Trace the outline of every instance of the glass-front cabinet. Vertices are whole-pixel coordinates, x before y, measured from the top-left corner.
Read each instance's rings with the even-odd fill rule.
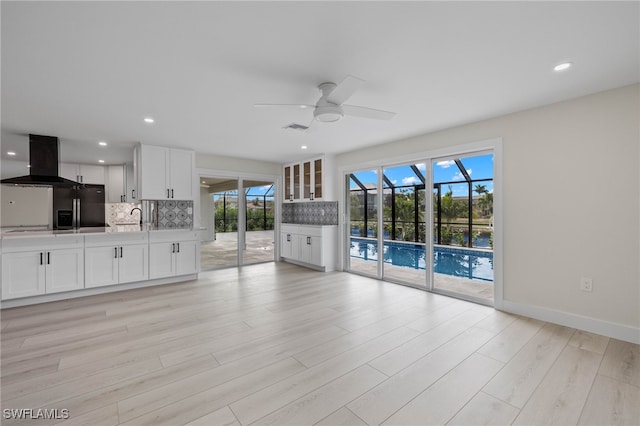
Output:
[[[284,186],[283,197],[285,201],[306,201],[323,200],[323,189],[323,164],[324,160],[322,157],[284,166]]]

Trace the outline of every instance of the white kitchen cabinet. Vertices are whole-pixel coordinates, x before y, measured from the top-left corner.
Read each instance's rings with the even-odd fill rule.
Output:
[[[140,192],[140,199],[164,200],[168,199],[193,200],[193,176],[195,160],[195,156],[193,151],[147,145],[139,145],[137,152],[138,157],[136,163],[137,167],[138,185]]]
[[[138,199],[138,189],[136,176],[134,172],[134,164],[129,163],[125,165],[125,181],[126,189],[125,193],[127,202],[137,203]]]
[[[294,263],[298,263],[318,269],[328,271],[335,269],[335,247],[337,235],[337,226],[296,225],[288,224],[281,225],[281,244],[280,251],[281,257]]]
[[[146,232],[116,235],[91,235],[86,237],[85,246],[85,268],[86,272],[85,287],[97,287],[148,280],[149,276],[148,237]]]
[[[198,233],[193,231],[165,231],[150,234],[149,254],[150,274],[150,279],[192,274],[197,273],[199,268],[199,242]]]
[[[71,163],[60,163],[59,171],[60,176],[80,183],[104,185],[105,183],[105,170],[104,166]]]
[[[126,176],[125,165],[111,165],[106,168],[107,179],[106,188],[106,202],[113,203],[130,202],[127,197]]]
[[[298,163],[290,164],[283,167],[283,192],[285,201],[319,201],[327,199],[326,192],[326,186],[324,177],[325,173],[325,160],[323,156]]]
[[[2,299],[6,300],[74,290],[84,288],[84,253],[82,247],[82,237],[58,237],[50,238],[8,239],[3,241],[2,270]]]

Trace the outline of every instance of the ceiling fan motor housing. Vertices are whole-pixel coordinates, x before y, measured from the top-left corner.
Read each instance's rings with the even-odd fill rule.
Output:
[[[343,111],[340,105],[337,105],[326,100],[327,96],[336,88],[336,84],[328,82],[319,85],[318,87],[322,94],[321,97],[317,103],[313,113],[315,119],[321,122],[334,122],[340,120],[344,115]]]

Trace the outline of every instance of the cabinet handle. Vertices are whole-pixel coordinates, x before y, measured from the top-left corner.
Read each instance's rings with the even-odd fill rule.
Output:
[[[314,200],[314,194],[312,191],[310,194],[310,200]]]
[[[175,253],[175,243],[172,243],[172,253]]]
[[[177,253],[180,253],[180,244],[179,243],[175,243],[177,244]]]
[[[135,189],[132,189],[132,197],[131,195],[132,200],[135,199]]]
[[[170,198],[170,191],[171,190],[167,189],[167,198]]]
[[[47,252],[47,264],[50,264],[50,252]]]
[[[308,236],[307,239],[307,244],[310,245],[311,245],[311,237]]]
[[[118,248],[116,247],[114,247],[115,255],[114,253],[114,258],[116,258],[117,260],[118,256]]]
[[[83,183],[83,177],[84,176],[80,175],[80,182]]]
[[[174,196],[174,189],[171,189],[171,197],[173,200]]]
[[[43,254],[44,253],[40,252],[40,265],[43,265]]]
[[[289,234],[287,234],[287,242],[290,242],[291,240],[291,235]]]
[[[120,258],[124,257],[123,256],[123,248],[121,245],[120,250]]]
[[[293,194],[290,194],[289,199],[292,203],[293,201]]]

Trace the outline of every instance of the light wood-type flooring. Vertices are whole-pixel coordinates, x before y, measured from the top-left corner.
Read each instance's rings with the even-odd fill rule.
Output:
[[[7,425],[236,425],[430,425],[510,425],[638,425],[640,417],[640,346],[548,323],[498,312],[491,308],[347,273],[321,273],[289,264],[276,262],[202,273],[196,281],[5,310],[1,313],[2,354],[1,379],[3,418],[14,409],[47,409],[68,410],[69,420],[2,420]]]

